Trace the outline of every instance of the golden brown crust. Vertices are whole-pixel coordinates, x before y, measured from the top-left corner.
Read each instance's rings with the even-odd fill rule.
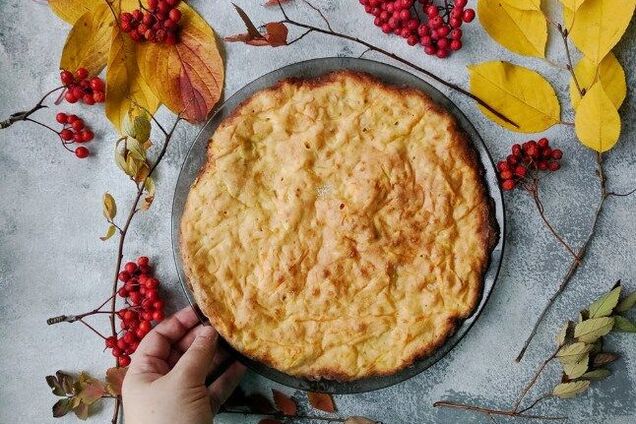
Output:
[[[498,232],[492,203],[483,180],[483,170],[476,152],[451,115],[418,90],[385,85],[369,75],[341,70],[311,80],[287,79],[241,103],[219,127],[208,149],[207,160],[189,194],[182,222],[181,250],[186,274],[192,285],[198,304],[220,333],[238,350],[258,361],[292,375],[313,379],[353,380],[358,378],[391,374],[438,349],[455,330],[458,322],[472,314],[479,300],[491,252],[497,242]],[[274,166],[261,166],[266,157],[251,150],[272,148],[271,143],[293,143],[295,132],[322,126],[320,119],[313,119],[312,113],[323,114],[335,111],[368,111],[379,112],[362,126],[360,134],[373,130],[392,135],[387,140],[405,138],[399,145],[404,151],[380,153],[368,159],[388,166],[389,194],[377,188],[381,177],[369,172],[375,183],[366,189],[388,196],[400,192],[389,212],[376,211],[378,218],[399,215],[400,219],[393,222],[413,225],[397,237],[381,235],[381,247],[388,248],[380,256],[356,249],[366,242],[359,237],[360,227],[349,223],[354,233],[335,236],[333,249],[348,248],[336,261],[344,261],[345,267],[321,262],[317,256],[331,249],[316,250],[317,243],[324,243],[325,235],[312,230],[311,225],[323,231],[331,231],[326,223],[302,217],[302,211],[289,211],[291,218],[301,215],[298,236],[310,253],[297,249],[298,262],[290,264],[283,255],[275,263],[265,254],[244,249],[240,254],[236,249],[245,237],[253,250],[258,247],[262,239],[252,237],[258,226],[249,218],[240,223],[251,231],[245,234],[228,226],[232,218],[210,210],[227,207],[230,216],[270,218],[278,212],[267,210],[265,202],[278,200],[276,192],[270,198],[262,194],[267,186],[261,184],[243,196],[245,188],[269,172],[277,178],[287,176]],[[385,320],[382,314],[345,319],[340,315],[350,313],[345,309],[331,308],[339,298],[359,307],[359,298],[350,298],[349,285],[368,281],[368,287],[377,283],[379,269],[359,265],[368,259],[386,267],[381,273],[386,277],[382,291],[374,294],[392,311]],[[450,231],[455,231],[463,225],[462,241],[443,239],[441,252],[451,254],[450,258],[442,258],[441,271],[421,256],[440,254],[435,236],[430,238],[425,231],[429,224],[423,217],[434,220],[466,208],[466,215],[459,216]],[[408,114],[413,108],[412,128],[403,129],[398,118],[394,129],[382,126],[391,110],[382,111],[377,108],[392,106],[387,98]],[[346,140],[335,150],[320,158],[335,156],[340,160],[328,165],[352,170],[343,157],[368,147],[363,144],[351,149],[351,141]],[[330,201],[320,199],[299,201],[304,195],[296,188],[284,194],[290,204],[320,208]],[[434,171],[444,173],[442,184],[421,157],[438,148],[428,140],[429,135],[449,149],[433,152]],[[364,197],[365,189],[353,192],[348,201],[338,200],[341,212],[352,204],[350,215],[356,217],[356,197]],[[284,239],[273,244],[265,236],[264,249],[279,249],[284,255],[289,244],[294,245],[295,239]],[[429,195],[433,206],[415,202],[416,210],[407,210],[414,203],[412,196]],[[253,280],[253,273],[263,257],[271,261],[266,269],[257,269],[263,278]],[[433,195],[439,196],[454,208],[439,212]],[[466,250],[467,258],[464,262],[455,260],[457,246]],[[336,216],[346,221],[348,210],[339,215],[331,209],[323,215],[328,219]],[[305,168],[299,168],[303,183],[315,182]],[[391,303],[392,290],[403,290],[412,287],[392,298],[403,301],[398,308]],[[241,169],[227,168],[224,162],[227,155],[239,158],[232,164]],[[326,138],[339,136],[339,125],[332,125]],[[229,237],[235,248],[219,249],[215,243],[225,243]],[[316,299],[318,312],[304,304],[304,299]],[[322,294],[327,288],[338,294],[323,301]],[[308,346],[318,334],[323,336],[322,345]],[[448,286],[427,278],[426,271],[433,273]],[[294,150],[287,150],[277,159],[284,162],[285,156],[297,154]],[[320,325],[323,332],[314,333],[307,341],[304,337]],[[435,188],[415,186],[421,181],[435,184]],[[223,264],[224,272],[212,268],[210,262]],[[281,297],[275,302],[269,302],[268,292]],[[300,105],[308,107],[289,112],[284,109]],[[303,161],[286,164],[309,166],[311,172],[318,173]],[[348,333],[361,340],[356,342],[342,336]],[[469,197],[465,199],[456,190],[465,189]],[[417,270],[415,277],[399,273]],[[420,305],[408,298],[420,295]],[[223,252],[237,257],[230,259],[220,257]],[[313,267],[302,267],[305,260],[312,261]],[[317,145],[325,134],[316,132]],[[404,308],[414,316],[401,317]],[[418,180],[418,171],[426,173],[426,178]],[[333,324],[323,324],[325,316],[333,320]],[[317,269],[324,273],[317,278],[312,273]],[[293,181],[285,184],[284,189],[292,189]],[[263,116],[273,120],[273,124],[262,121]],[[295,342],[285,331],[300,338]],[[275,207],[284,208],[287,204],[278,202]],[[356,277],[346,280],[350,273],[358,273]],[[345,194],[337,193],[333,197],[346,198]],[[456,270],[468,261],[471,266]],[[388,347],[396,351],[386,353],[382,350]],[[369,205],[373,206],[377,199],[371,198]],[[348,90],[353,92],[348,96],[341,95]],[[427,146],[429,150],[422,150],[420,143]],[[285,225],[283,218],[275,224]],[[425,280],[415,281],[422,274]],[[422,291],[408,292],[415,287]],[[377,326],[387,329],[378,332]],[[399,251],[395,257],[392,248]],[[328,344],[334,338],[335,345]]]

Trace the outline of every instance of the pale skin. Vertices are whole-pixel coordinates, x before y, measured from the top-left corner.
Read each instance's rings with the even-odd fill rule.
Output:
[[[205,379],[221,363],[226,359],[226,354],[218,349],[218,335],[212,327],[201,325],[194,311],[188,307],[176,313],[159,324],[143,339],[134,355],[123,384],[122,394],[125,424],[210,424],[218,410],[238,384],[245,370],[244,366],[236,362],[209,386],[205,386]]]

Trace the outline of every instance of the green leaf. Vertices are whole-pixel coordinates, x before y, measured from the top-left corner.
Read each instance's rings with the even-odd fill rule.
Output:
[[[52,409],[53,417],[58,418],[63,416],[70,412],[71,408],[71,402],[69,398],[59,399],[53,406]]]
[[[617,313],[618,312],[626,312],[632,308],[636,305],[636,292],[633,292],[626,297],[620,302],[616,308]]]
[[[136,139],[132,138],[128,138],[126,142],[126,148],[129,154],[134,157],[137,161],[145,163],[146,159],[146,151],[141,142]]]
[[[557,353],[556,356],[564,361],[568,362],[575,362],[579,361],[582,357],[590,351],[592,347],[591,345],[583,342],[577,342],[572,344],[561,347]]]
[[[123,130],[125,134],[134,139],[139,140],[142,144],[150,138],[151,125],[149,120],[145,112],[143,114],[136,116],[132,116],[134,109],[130,109],[123,123]]]
[[[103,196],[103,213],[105,217],[109,222],[113,220],[116,215],[117,211],[116,203],[113,197],[107,191]]]
[[[553,395],[558,397],[564,399],[572,398],[584,392],[588,389],[590,385],[590,381],[584,380],[586,381],[579,381],[563,383],[557,385],[553,390]]]
[[[593,357],[592,362],[592,366],[595,367],[599,367],[610,363],[615,361],[620,358],[618,354],[608,352],[604,352],[598,354]]]
[[[571,379],[575,379],[581,376],[587,372],[589,363],[589,354],[584,354],[579,360],[562,363],[565,374]]]
[[[609,292],[603,295],[591,304],[589,308],[589,314],[590,318],[606,317],[611,315],[615,307],[617,306],[621,291],[621,286],[619,285],[613,289]]]
[[[601,368],[597,369],[587,372],[581,376],[581,378],[591,380],[601,380],[611,375],[611,371],[607,369]]]
[[[618,315],[614,316],[615,320],[614,330],[620,331],[623,332],[635,333],[636,331],[636,324],[635,324],[628,319],[622,316]]]
[[[574,337],[580,341],[591,343],[595,342],[599,338],[609,333],[614,325],[614,317],[602,317],[600,318],[593,318],[585,320],[576,325],[574,332]]]
[[[105,241],[109,239],[115,234],[116,230],[116,229],[115,225],[111,224],[109,226],[105,235],[100,237],[101,241]]]

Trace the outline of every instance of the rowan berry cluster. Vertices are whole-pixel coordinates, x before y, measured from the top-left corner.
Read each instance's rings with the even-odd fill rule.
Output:
[[[433,0],[417,0],[423,12],[423,18],[419,16],[415,0],[359,0],[364,7],[366,12],[375,16],[374,24],[382,29],[385,34],[393,33],[405,39],[409,45],[421,44],[426,54],[444,58],[448,57],[452,51],[456,51],[462,48],[462,40],[463,33],[461,29],[462,24],[472,22],[475,17],[475,10],[466,7],[467,0],[444,1],[442,6],[435,5]]]
[[[139,42],[149,41],[155,43],[164,43],[172,46],[178,42],[178,25],[182,15],[178,7],[180,0],[146,0],[147,7],[127,12],[121,13],[119,18],[121,30],[129,35],[134,41]]]
[[[62,125],[62,130],[58,133],[65,146],[75,143],[81,144],[93,140],[94,136],[93,132],[85,126],[84,120],[73,114],[69,115],[61,112],[56,115],[56,121]],[[78,146],[74,151],[76,157],[83,159],[89,156],[89,150],[83,146]]]
[[[560,161],[563,156],[563,152],[559,149],[552,149],[547,138],[542,138],[537,141],[531,140],[521,144],[514,144],[511,150],[511,154],[507,156],[506,160],[498,161],[497,168],[503,190],[509,191],[519,186],[523,187],[525,183],[536,178],[539,171],[547,171],[552,172],[560,169]]]
[[[152,322],[158,323],[164,319],[164,302],[159,295],[158,288],[160,284],[159,280],[154,277],[152,268],[147,257],[141,255],[136,262],[127,262],[118,275],[118,279],[122,284],[118,291],[119,296],[125,299],[126,307],[116,312],[121,321],[121,332],[118,337],[113,336],[106,338],[105,343],[117,360],[119,366],[124,367],[130,365],[130,355],[136,351],[140,342],[152,328]]]
[[[103,80],[96,76],[89,78],[89,71],[85,68],[78,68],[74,74],[67,70],[60,71],[60,78],[62,83],[66,88],[66,92],[64,96],[65,100],[70,103],[76,103],[80,101],[85,104],[90,105],[97,103],[103,103],[105,100],[105,84]]]

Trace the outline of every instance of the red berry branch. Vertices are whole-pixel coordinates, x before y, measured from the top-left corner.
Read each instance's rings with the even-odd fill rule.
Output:
[[[41,109],[48,108],[44,103],[52,94],[62,90],[63,96],[69,103],[75,103],[81,100],[86,106],[105,101],[105,85],[103,80],[97,76],[90,78],[88,71],[84,68],[79,68],[74,74],[66,70],[61,71],[60,78],[63,85],[46,93],[34,107],[27,111],[18,112],[11,115],[7,120],[0,122],[0,128],[7,128],[17,122],[29,122],[45,128],[57,135],[63,147],[68,151],[75,154],[76,158],[83,159],[89,156],[90,152],[84,145],[74,148],[68,147],[73,144],[83,144],[93,140],[94,134],[77,115],[70,115],[63,112],[56,113],[56,121],[63,126],[59,131],[55,129],[50,125],[35,119],[31,116]]]
[[[57,316],[46,321],[50,325],[65,322],[80,322],[104,339],[105,346],[116,359],[116,367],[127,367],[130,362],[130,356],[137,348],[139,343],[151,329],[153,324],[163,320],[165,303],[159,293],[159,280],[154,276],[148,257],[142,255],[134,262],[128,262],[122,265],[125,240],[134,217],[143,208],[142,201],[148,186],[148,181],[163,158],[180,120],[180,115],[168,131],[152,117],[154,122],[164,136],[164,143],[155,161],[148,169],[147,176],[139,181],[132,179],[136,187],[136,194],[122,226],[114,223],[114,203],[104,207],[109,210],[107,220],[119,235],[114,277],[110,297],[94,310],[80,314]],[[106,315],[109,319],[111,332],[110,336],[104,336],[83,319],[94,315]],[[118,423],[121,399],[116,396],[112,424]],[[125,304],[117,310],[117,297],[122,299]],[[120,320],[119,327],[116,320]]]
[[[140,43],[146,41],[156,43],[164,43],[170,45],[175,45],[178,41],[179,22],[181,18],[181,12],[177,7],[181,0],[146,0],[146,7],[139,3],[140,8],[132,11],[121,13],[119,17],[119,24],[121,29],[124,33],[128,33],[132,40]]]
[[[420,18],[415,0],[397,0],[393,1],[379,0],[358,0],[364,7],[366,12],[374,16],[374,24],[387,34],[393,33],[405,39],[410,46],[421,44],[425,53],[440,58],[447,58],[452,51],[459,51],[462,47],[462,24],[472,22],[475,17],[475,11],[469,8],[465,9],[468,0],[456,0],[452,3],[445,0],[441,6],[436,6],[432,0],[417,0],[423,13],[423,18]]]

